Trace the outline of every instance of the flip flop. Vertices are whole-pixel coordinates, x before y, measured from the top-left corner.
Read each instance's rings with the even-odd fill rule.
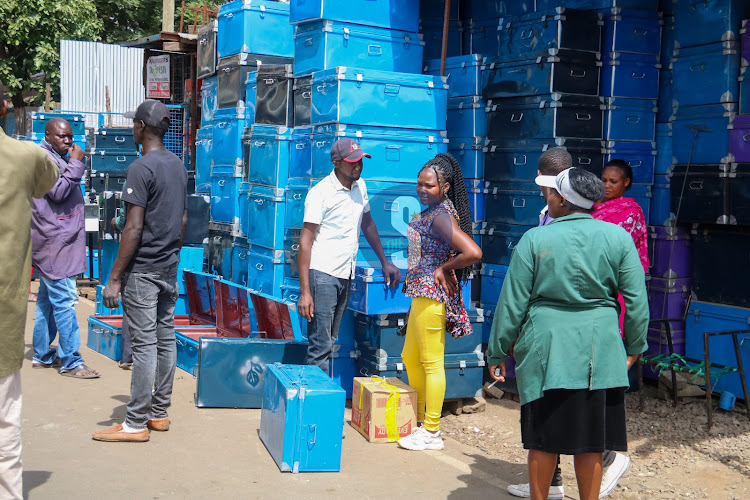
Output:
[[[36,369],[53,368],[60,368],[61,366],[61,362],[59,358],[56,358],[52,363],[46,364],[48,363],[36,362],[32,362],[32,368]]]
[[[59,373],[64,376],[81,379],[91,379],[100,378],[101,374],[83,375],[77,375],[81,370],[93,371],[84,364],[82,364],[70,370],[63,371],[62,369]]]

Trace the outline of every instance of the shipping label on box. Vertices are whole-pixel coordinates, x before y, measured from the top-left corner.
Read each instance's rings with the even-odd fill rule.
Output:
[[[397,378],[363,377],[356,377],[354,380],[352,398],[352,425],[371,442],[375,443],[396,442],[402,437],[410,435],[416,426],[416,415],[417,395],[416,390],[405,384]]]

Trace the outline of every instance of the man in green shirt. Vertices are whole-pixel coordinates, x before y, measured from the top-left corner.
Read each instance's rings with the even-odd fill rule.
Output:
[[[0,220],[0,498],[22,499],[21,432],[21,408],[22,402],[20,373],[24,352],[24,337],[31,259],[31,241],[30,224],[32,208],[32,198],[42,198],[56,183],[59,173],[57,167],[44,150],[32,143],[11,139],[0,127],[0,181],[4,185],[0,192],[0,204],[3,208],[3,216]],[[4,84],[0,80],[0,118],[6,114],[7,104]]]

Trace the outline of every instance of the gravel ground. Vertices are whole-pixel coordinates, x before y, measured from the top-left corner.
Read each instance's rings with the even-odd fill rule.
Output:
[[[700,398],[689,399],[673,408],[666,402],[647,396],[641,412],[637,394],[626,394],[630,467],[610,497],[616,499],[640,499],[645,498],[668,499],[681,497],[723,499],[750,499],[750,422],[741,404],[733,412],[715,411],[713,428],[709,434],[706,423],[705,400]],[[488,457],[500,458],[512,464],[526,464],[526,453],[520,441],[519,403],[506,399],[488,399],[486,412],[443,417],[441,427],[446,435],[461,442],[475,447]],[[573,498],[578,497],[571,457],[563,457],[562,465],[566,495]],[[527,482],[527,476],[525,472],[518,475],[518,482]]]

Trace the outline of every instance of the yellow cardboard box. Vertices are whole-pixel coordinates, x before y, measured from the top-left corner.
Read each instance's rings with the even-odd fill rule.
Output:
[[[397,378],[363,377],[355,377],[352,396],[352,426],[356,429],[372,443],[396,442],[402,437],[410,435],[417,424],[416,415],[417,395],[416,390],[410,387]]]

